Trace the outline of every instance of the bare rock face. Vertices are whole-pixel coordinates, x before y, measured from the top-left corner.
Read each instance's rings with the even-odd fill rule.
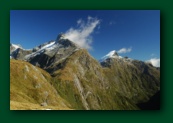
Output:
[[[23,59],[24,56],[31,53],[31,51],[27,51],[23,50],[22,46],[18,45],[10,44],[10,57],[15,59],[20,58],[18,59]]]
[[[13,58],[27,61],[34,65],[46,70],[51,73],[52,72],[59,68],[58,66],[60,62],[64,60],[73,53],[79,49],[80,49],[79,46],[78,46],[71,41],[67,39],[64,38],[63,34],[59,34],[56,41],[50,41],[32,49],[33,50],[26,50],[19,48],[15,49],[11,54],[11,55]]]
[[[61,33],[57,36],[56,42],[57,41],[58,43],[59,40],[64,39],[65,39],[65,34]]]
[[[17,49],[14,51],[13,51],[11,55],[12,55],[14,59],[26,60],[25,59],[24,57],[27,55],[32,53],[32,51],[30,50],[26,50],[19,48]]]
[[[61,39],[57,41],[59,42],[57,43],[55,43],[52,49],[46,49],[41,53],[33,57],[30,57],[27,61],[34,65],[38,66],[46,70],[51,73],[56,70],[56,67],[58,70],[58,67],[57,67],[60,62],[64,60],[77,50],[80,48],[78,47],[74,44],[74,43],[67,39]]]

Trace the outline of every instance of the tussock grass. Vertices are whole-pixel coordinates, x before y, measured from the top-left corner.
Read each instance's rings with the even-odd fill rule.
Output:
[[[16,102],[23,104],[29,105],[30,104],[36,105],[40,105],[45,104],[49,106],[55,106],[64,109],[69,109],[70,105],[67,101],[60,97],[55,88],[51,85],[52,79],[50,75],[45,71],[26,62],[18,60],[10,60],[10,100]],[[20,106],[16,106],[19,108],[20,110]],[[31,105],[30,109],[33,106]],[[23,105],[24,108],[25,105]],[[13,109],[13,107],[10,108]]]
[[[73,110],[67,107],[53,106],[44,106],[44,107],[37,104],[31,103],[26,103],[14,101],[10,101],[10,110]]]
[[[11,109],[15,109],[30,110],[30,109],[37,110],[44,110],[45,108],[60,109],[75,109],[82,110],[87,108],[93,110],[139,110],[136,104],[147,101],[154,94],[160,89],[160,71],[156,70],[156,68],[139,61],[128,62],[121,60],[117,59],[113,59],[108,67],[103,67],[93,58],[89,54],[86,50],[80,49],[61,62],[61,66],[58,70],[51,73],[52,76],[45,71],[28,63],[23,61],[13,60],[10,61],[10,91]],[[39,106],[44,104],[46,106]]]

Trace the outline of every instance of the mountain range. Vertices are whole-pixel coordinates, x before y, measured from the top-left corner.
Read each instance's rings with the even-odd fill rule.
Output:
[[[103,57],[98,61],[89,54],[87,50],[80,47],[76,44],[68,39],[63,34],[59,34],[56,39],[43,44],[32,49],[27,50],[18,45],[10,44],[10,106],[11,110],[48,110],[46,109],[55,110],[129,110],[135,110],[146,109],[140,105],[141,104],[149,102],[155,94],[160,92],[160,68],[154,67],[152,64],[126,57],[122,57],[114,50]],[[158,107],[154,109],[159,109],[159,105]],[[153,102],[159,102],[159,100]],[[153,108],[146,108],[151,109]]]

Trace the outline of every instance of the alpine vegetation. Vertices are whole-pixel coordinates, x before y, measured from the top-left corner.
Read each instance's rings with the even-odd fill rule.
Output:
[[[108,54],[104,56],[98,61],[92,57],[86,49],[90,48],[90,45],[86,45],[84,40],[87,36],[81,37],[81,39],[84,44],[77,43],[78,37],[71,38],[69,33],[80,33],[80,35],[84,35],[85,29],[89,31],[85,34],[91,33],[97,24],[99,24],[99,20],[92,18],[88,18],[88,21],[86,25],[81,20],[77,23],[82,24],[80,30],[76,31],[72,29],[65,34],[59,34],[56,40],[52,40],[29,50],[25,50],[20,46],[13,44],[10,45],[10,107],[11,110],[136,110],[145,109],[143,105],[149,101],[156,94],[160,92],[160,70],[149,62],[145,62],[125,57],[119,56],[119,54],[132,51],[132,48],[123,48],[118,51],[114,50],[109,52]],[[151,105],[155,105],[153,102]]]

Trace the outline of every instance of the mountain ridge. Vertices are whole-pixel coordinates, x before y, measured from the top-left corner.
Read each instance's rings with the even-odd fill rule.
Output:
[[[22,51],[19,47],[20,52],[16,52],[16,56],[12,56],[17,60],[23,60],[46,71],[50,74],[51,81],[50,82],[59,95],[70,104],[72,109],[93,110],[139,110],[138,103],[144,103],[148,101],[152,96],[160,90],[160,70],[147,63],[141,61],[135,60],[125,57],[124,58],[118,55],[115,50],[110,52],[106,57],[103,57],[101,61],[98,61],[91,56],[86,49],[83,49],[68,39],[66,39],[64,35],[60,33],[55,41],[51,41],[39,46],[34,49],[27,52]],[[26,58],[26,56],[32,54],[32,56]],[[11,76],[10,81],[11,83]]]

